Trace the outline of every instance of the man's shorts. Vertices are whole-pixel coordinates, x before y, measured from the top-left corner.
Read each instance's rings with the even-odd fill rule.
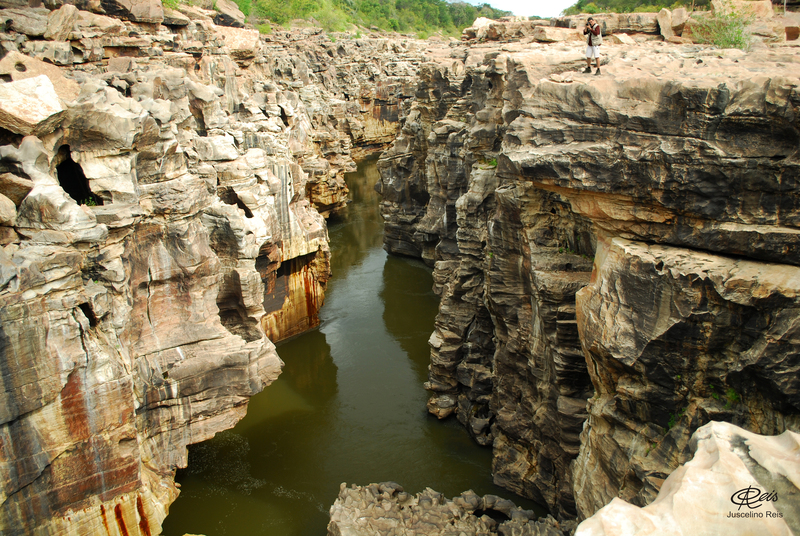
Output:
[[[600,47],[598,46],[587,46],[586,51],[586,57],[589,58],[599,58],[600,54]]]

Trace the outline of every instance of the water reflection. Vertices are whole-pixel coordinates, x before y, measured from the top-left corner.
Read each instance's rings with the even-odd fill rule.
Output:
[[[362,173],[347,176],[353,200],[345,216],[329,222],[334,273],[328,287],[326,303],[320,312],[320,328],[279,344],[278,352],[286,365],[279,379],[250,401],[247,415],[235,428],[190,449],[189,467],[177,475],[183,489],[163,527],[167,536],[197,533],[208,535],[325,536],[329,509],[342,482],[364,484],[394,479],[414,494],[429,486],[450,496],[471,488],[481,494],[504,493],[491,483],[491,450],[477,446],[455,420],[439,422],[425,411],[427,395],[423,389],[429,353],[427,342],[437,307],[429,268],[414,260],[390,257],[382,249],[382,228],[374,185],[378,175],[373,161],[361,165]]]

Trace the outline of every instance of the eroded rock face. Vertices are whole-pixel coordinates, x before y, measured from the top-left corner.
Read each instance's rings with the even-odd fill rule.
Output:
[[[330,510],[331,521],[328,526],[328,535],[333,536],[365,536],[378,534],[388,536],[407,534],[444,535],[452,534],[471,535],[485,535],[496,534],[520,536],[563,536],[562,527],[551,517],[535,520],[534,513],[515,506],[513,502],[493,495],[480,496],[471,491],[464,492],[460,496],[449,499],[429,488],[413,496],[403,490],[401,486],[392,481],[364,486],[353,485],[349,488],[343,483],[336,501]]]
[[[2,36],[9,53],[0,64],[9,91],[24,85],[33,104],[2,124],[0,132],[0,286],[0,532],[7,534],[157,534],[177,491],[173,481],[175,469],[186,465],[186,448],[232,426],[245,414],[248,400],[277,377],[282,366],[272,343],[315,326],[329,273],[328,235],[323,215],[345,205],[347,192],[342,173],[354,167],[352,152],[376,150],[392,136],[415,69],[412,60],[426,51],[404,42],[369,38],[336,46],[317,31],[296,35],[286,32],[268,42],[252,30],[216,27],[200,13],[168,27],[125,22],[65,6],[49,16],[32,10],[46,22],[45,32],[19,24]],[[70,54],[58,57],[61,69],[23,53],[53,54],[55,39],[64,39]],[[358,65],[347,55],[360,50],[371,60]]]
[[[461,66],[429,64],[422,68],[417,96],[397,140],[380,161],[387,250],[421,257],[434,266],[435,287],[443,297],[431,342],[429,411],[441,417],[455,413],[479,443],[494,445],[494,480],[517,492],[545,503],[560,517],[588,516],[617,495],[642,505],[653,499],[665,477],[687,458],[690,434],[712,419],[727,420],[759,433],[774,434],[800,427],[794,380],[797,279],[798,127],[796,55],[790,48],[754,53],[652,44],[645,46],[608,44],[602,77],[583,75],[580,53],[560,46],[509,43],[497,48],[489,44],[470,46]]]

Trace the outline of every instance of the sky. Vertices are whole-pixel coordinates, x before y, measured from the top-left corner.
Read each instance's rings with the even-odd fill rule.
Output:
[[[526,16],[537,15],[541,17],[553,17],[557,16],[565,9],[576,3],[577,0],[465,0],[470,3],[475,4],[489,3],[494,8],[513,12],[515,15]]]

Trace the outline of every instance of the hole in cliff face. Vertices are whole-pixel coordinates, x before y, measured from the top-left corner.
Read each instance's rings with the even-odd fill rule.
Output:
[[[72,159],[69,146],[62,146],[58,152],[57,158],[62,161],[56,167],[56,173],[59,183],[66,193],[75,200],[78,204],[95,205],[103,205],[103,199],[91,192],[88,181],[80,165]]]
[[[19,72],[25,72],[27,71],[27,67],[22,63],[21,62],[17,62],[15,65],[15,69]]]
[[[218,195],[223,202],[229,205],[235,205],[245,213],[246,218],[253,218],[254,216],[252,212],[241,200],[233,188],[228,187],[218,188]]]
[[[282,121],[286,127],[289,127],[289,119],[283,107],[280,107],[281,112],[280,116]]]
[[[510,520],[510,517],[502,512],[492,508],[488,508],[484,509],[479,509],[474,511],[474,515],[479,518],[486,515],[498,523],[502,523]]]
[[[93,328],[97,326],[98,320],[90,304],[85,302],[78,305],[80,309],[84,315],[89,321],[91,327]]]
[[[263,334],[259,328],[258,320],[248,317],[244,302],[239,274],[234,270],[225,275],[217,299],[217,304],[222,325],[231,333],[239,336],[247,342],[255,341],[262,338]]]

